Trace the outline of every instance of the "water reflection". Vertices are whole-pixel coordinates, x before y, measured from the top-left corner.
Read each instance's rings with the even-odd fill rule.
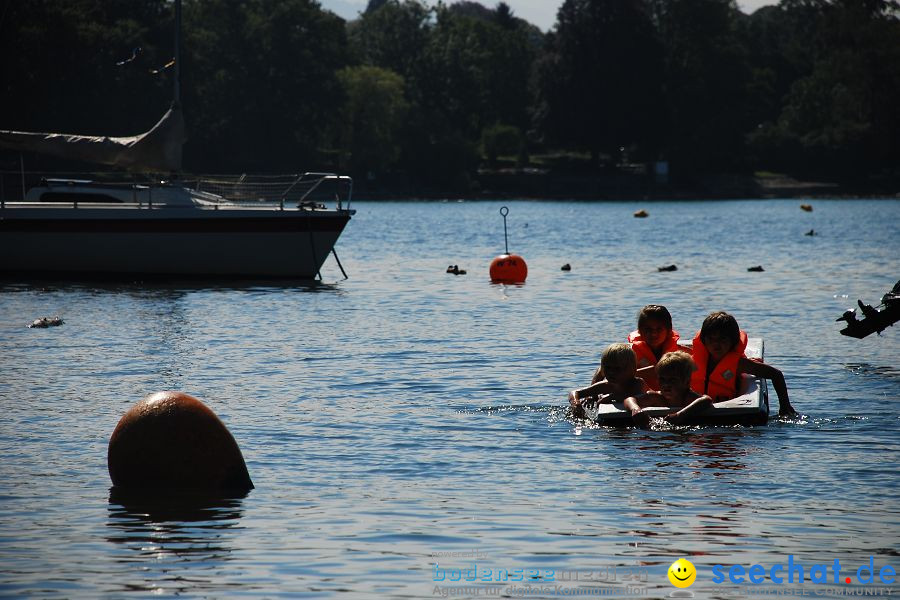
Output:
[[[865,376],[870,375],[876,377],[882,377],[887,379],[900,380],[900,371],[894,366],[879,366],[864,362],[858,363],[845,363],[844,368],[855,375]]]
[[[686,435],[690,444],[688,451],[695,460],[691,462],[691,467],[698,469],[713,469],[717,471],[739,471],[747,468],[743,458],[748,456],[749,452],[737,443],[745,441],[747,437],[757,437],[759,434],[750,429],[731,432],[691,432]],[[713,472],[713,476],[720,475]]]
[[[316,293],[340,292],[341,288],[338,284],[315,280],[297,279],[278,279],[186,278],[119,279],[101,278],[27,278],[15,279],[7,277],[0,277],[0,293],[53,293],[57,292],[72,293],[86,293],[92,295],[117,294],[126,294],[137,299],[156,299],[179,298],[188,293],[202,291],[220,292],[241,291],[264,291],[268,290],[283,291],[296,291]]]
[[[738,495],[730,493],[727,486],[756,481],[752,468],[752,455],[765,431],[758,428],[745,428],[730,430],[707,428],[668,431],[608,430],[609,440],[614,446],[612,454],[616,459],[603,465],[619,474],[607,478],[608,483],[617,482],[605,493],[607,503],[623,504],[618,489],[630,489],[634,495],[626,503],[624,510],[614,521],[612,539],[630,538],[646,555],[699,555],[704,553],[703,545],[712,542],[721,547],[732,548],[741,544],[745,538],[752,535],[748,526],[747,502]],[[698,494],[707,496],[707,502],[697,503],[694,499]]]
[[[674,431],[670,433],[623,429],[609,429],[610,439],[623,451],[632,452],[637,459],[645,459],[657,468],[676,468],[701,474],[700,469],[713,469],[712,476],[722,475],[717,471],[740,471],[746,469],[745,459],[749,454],[746,444],[749,438],[758,438],[761,434],[757,428],[738,428],[723,431],[704,427],[694,429]]]
[[[130,565],[141,564],[139,569],[129,568],[131,580],[117,582],[118,591],[145,590],[157,593],[176,594],[221,588],[223,584],[215,575],[233,558],[233,544],[243,512],[242,503],[246,494],[223,496],[184,492],[162,494],[125,492],[112,488],[110,492],[107,525],[111,531],[106,537],[107,542],[124,549],[113,553],[113,560]]]

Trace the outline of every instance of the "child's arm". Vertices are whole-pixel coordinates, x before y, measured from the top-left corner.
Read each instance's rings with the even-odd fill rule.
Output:
[[[579,390],[575,390],[569,391],[568,400],[572,416],[578,418],[584,418],[584,410],[582,404],[582,399],[578,395]]]
[[[775,389],[780,404],[779,415],[795,415],[796,412],[790,403],[787,389],[784,377],[781,371],[774,367],[765,363],[751,360],[743,356],[739,361],[738,367],[740,371],[759,377],[771,380]]]
[[[649,416],[641,410],[645,407],[658,406],[663,397],[657,392],[651,391],[635,396],[631,396],[625,399],[624,403],[625,407],[631,414],[636,426],[643,429],[649,429],[650,423]]]
[[[626,385],[624,391],[614,391],[600,396],[599,402],[603,404],[610,404],[616,402],[622,402],[629,397],[633,396],[635,397],[643,395],[648,389],[644,380],[639,377],[634,377],[630,383]]]
[[[610,393],[614,391],[611,383],[604,379],[586,387],[572,390],[569,394],[569,404],[574,407],[574,406],[581,403],[581,400],[587,397],[597,396]]]
[[[707,395],[704,395],[697,398],[683,408],[666,416],[665,418],[669,423],[678,424],[682,422],[688,417],[713,405],[713,401],[711,397]]]
[[[583,400],[590,397],[595,397],[600,394],[608,392],[610,384],[605,379],[586,388],[574,389],[569,392],[568,399],[572,416],[576,418],[585,418]]]
[[[643,414],[639,399],[641,399],[647,394],[643,394],[637,397],[631,396],[625,399],[624,404],[625,408],[629,411],[636,426],[643,429],[649,429],[649,417],[645,414]]]

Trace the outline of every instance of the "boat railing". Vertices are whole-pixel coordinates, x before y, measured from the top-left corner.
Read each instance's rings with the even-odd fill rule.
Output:
[[[55,187],[60,193],[51,201],[44,199],[41,203],[58,207],[68,205],[76,209],[80,205],[105,203],[121,208],[133,205],[138,207],[157,208],[176,205],[167,204],[159,193],[154,197],[154,190],[179,186],[193,190],[203,204],[215,207],[222,205],[257,207],[263,205],[284,209],[286,205],[306,210],[324,208],[325,202],[333,200],[338,210],[349,210],[352,199],[352,178],[332,173],[309,172],[300,174],[276,175],[205,175],[168,181],[137,174],[107,173],[60,173],[9,171],[0,171],[0,209],[8,203],[26,202],[27,191],[36,187],[47,187],[51,193]],[[94,189],[129,190],[127,200],[117,193],[117,198],[101,199],[102,193],[76,200],[67,199],[66,189],[87,184]]]
[[[277,204],[283,209],[285,205],[295,205],[300,208],[311,209],[320,208],[322,201],[331,199],[332,194],[338,210],[349,210],[352,199],[352,178],[332,173],[308,172],[301,174],[277,175],[204,175],[197,178],[190,187],[196,191],[209,193],[221,198],[230,204]]]
[[[0,170],[0,208],[5,208],[6,204],[16,204],[25,203],[60,207],[69,205],[76,209],[80,205],[108,204],[119,207],[130,204],[142,205],[141,196],[151,196],[153,187],[159,187],[159,182],[144,176],[133,174],[93,172],[51,172],[18,170],[14,171]],[[66,196],[67,190],[78,186],[89,186],[98,192],[94,194],[88,194],[76,199]],[[38,201],[28,200],[28,192],[34,188],[46,188],[46,192],[54,196],[52,200],[43,197]],[[130,190],[129,200],[124,200],[120,197],[104,196],[103,189]]]

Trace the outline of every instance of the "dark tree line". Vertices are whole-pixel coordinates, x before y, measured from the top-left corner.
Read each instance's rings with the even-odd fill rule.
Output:
[[[787,0],[745,16],[732,0],[564,0],[553,29],[545,34],[518,17],[502,1],[491,9],[471,0],[429,7],[417,0],[371,0],[360,17],[347,23],[310,0],[183,0],[182,99],[188,126],[185,166],[188,171],[265,171],[339,169],[370,177],[401,177],[413,182],[465,187],[479,165],[505,156],[523,163],[532,155],[554,152],[582,153],[591,169],[614,169],[617,163],[668,160],[674,176],[687,181],[701,174],[763,170],[860,178],[900,171],[900,13],[894,0]],[[158,119],[171,99],[173,27],[171,0],[37,0],[8,3],[0,25],[3,109],[0,129],[128,135],[146,130]]]

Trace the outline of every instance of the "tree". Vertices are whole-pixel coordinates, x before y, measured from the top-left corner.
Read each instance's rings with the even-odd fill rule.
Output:
[[[369,0],[364,13],[370,13],[374,12],[380,8],[388,2],[388,0]]]
[[[186,162],[194,168],[257,171],[294,170],[313,167],[319,162],[318,149],[335,116],[334,107],[341,103],[341,91],[335,73],[347,64],[347,42],[343,20],[322,10],[314,0],[255,0],[251,2],[235,3],[224,0],[195,0],[185,5],[185,62],[183,87],[189,140],[185,148]]]
[[[388,0],[379,8],[349,25],[349,36],[357,58],[363,64],[393,71],[403,77],[409,109],[401,145],[403,149],[401,161],[412,177],[464,189],[469,179],[468,172],[477,166],[477,148],[484,127],[501,121],[525,129],[528,123],[530,69],[536,52],[532,26],[514,17],[504,4],[499,5],[500,14],[475,2],[465,2],[429,9],[417,0]]]
[[[491,165],[495,165],[500,155],[515,155],[517,158],[522,155],[524,148],[524,142],[522,133],[519,128],[512,126],[500,124],[496,124],[484,129],[481,140],[482,150]]]
[[[748,53],[747,57],[751,71],[748,108],[748,119],[752,132],[767,123],[776,121],[781,111],[784,99],[795,81],[811,72],[815,60],[818,26],[822,10],[826,5],[825,0],[783,0],[782,4],[762,7],[739,23],[741,36]]]
[[[517,21],[509,5],[504,2],[499,2],[494,9],[494,20],[497,24],[506,29],[511,29],[517,26]]]
[[[589,150],[596,161],[601,153],[616,157],[619,148],[635,144],[643,148],[646,154],[653,155],[663,126],[662,65],[661,49],[645,6],[639,0],[566,0],[559,10],[554,31],[549,35],[544,52],[537,65],[536,78],[537,103],[535,109],[536,124],[545,141],[568,147]]]
[[[662,0],[655,2],[655,16],[665,49],[667,99],[671,126],[668,153],[674,177],[687,178],[706,172],[725,172],[744,168],[744,135],[755,123],[751,115],[748,92],[751,81],[751,73],[738,28],[741,16],[733,0]]]
[[[376,10],[366,11],[359,20],[348,25],[348,36],[354,52],[361,63],[390,70],[402,76],[408,86],[413,86],[412,93],[415,94],[415,84],[418,80],[421,72],[420,59],[427,45],[431,28],[431,10],[418,0],[385,0]]]
[[[172,55],[172,9],[165,0],[143,0],[131,2],[123,0],[47,0],[40,2],[15,2],[6,4],[0,23],[0,51],[4,59],[2,128],[107,135],[133,135],[149,129],[165,111],[172,96],[171,71],[152,74],[149,69],[165,64]]]
[[[340,129],[341,148],[348,161],[351,173],[365,175],[376,172],[383,172],[393,167],[401,154],[400,141],[402,128],[405,122],[409,107],[404,95],[404,83],[402,77],[388,70],[370,66],[358,66],[341,69],[337,75],[344,92],[346,100],[341,112]]]
[[[492,11],[485,17],[469,17],[470,9],[465,5],[460,9],[439,7],[437,18],[422,60],[424,67],[420,84],[422,104],[429,109],[442,113],[451,126],[473,141],[478,140],[484,127],[501,121],[524,129],[527,125],[530,100],[529,81],[531,66],[536,55],[536,49],[529,39],[529,31],[520,27],[508,29],[498,25]]]
[[[852,2],[841,0],[830,4],[818,3],[812,19],[813,28],[809,68],[793,81],[777,119],[764,125],[752,138],[759,155],[778,167],[831,175],[857,176],[882,169],[895,169],[900,159],[900,116],[897,109],[897,99],[900,95],[900,23],[894,14],[896,3],[880,1]],[[802,11],[809,18],[808,6],[793,1],[784,3],[785,12]]]

